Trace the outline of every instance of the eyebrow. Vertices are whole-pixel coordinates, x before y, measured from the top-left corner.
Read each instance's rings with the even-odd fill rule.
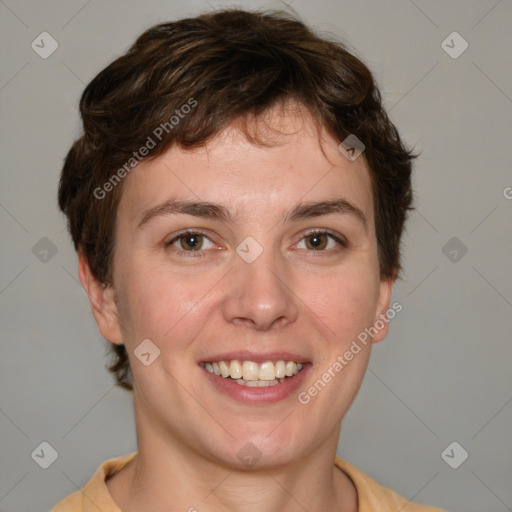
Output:
[[[234,223],[234,218],[230,211],[222,205],[216,203],[201,201],[189,201],[169,200],[145,211],[138,225],[139,228],[146,224],[155,217],[180,214],[184,214],[202,218],[208,218],[222,221],[228,223]],[[340,198],[330,200],[302,203],[298,204],[289,212],[284,217],[284,221],[296,221],[304,219],[317,217],[334,213],[349,214],[353,216],[361,222],[367,231],[367,219],[363,211],[348,201]]]
[[[326,215],[334,213],[348,214],[352,215],[362,223],[366,231],[367,229],[367,218],[363,211],[348,201],[340,198],[331,200],[303,203],[295,206],[291,212],[285,216],[285,220],[297,221],[298,220]]]
[[[152,219],[159,216],[164,216],[176,214],[184,214],[204,218],[210,218],[223,221],[227,223],[232,223],[233,219],[231,213],[223,206],[215,203],[199,201],[187,201],[169,200],[150,209],[144,212],[141,220],[137,226],[140,227],[147,223]]]

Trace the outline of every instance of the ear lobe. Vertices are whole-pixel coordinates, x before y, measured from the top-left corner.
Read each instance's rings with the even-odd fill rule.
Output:
[[[114,290],[112,286],[104,286],[93,274],[81,248],[78,252],[78,268],[79,278],[82,285],[87,294],[93,315],[98,326],[100,332],[105,339],[115,344],[123,344],[122,336],[119,323],[117,306],[114,299]]]
[[[397,277],[393,276],[386,278],[382,278],[380,284],[379,297],[374,320],[374,328],[376,328],[378,332],[372,337],[372,343],[376,343],[382,341],[387,336],[389,328],[389,319],[387,313],[390,307],[391,296],[394,283]]]

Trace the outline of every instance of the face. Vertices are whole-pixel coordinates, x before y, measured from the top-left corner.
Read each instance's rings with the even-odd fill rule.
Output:
[[[134,376],[134,396],[136,411],[146,428],[211,460],[243,468],[247,452],[263,468],[291,462],[326,446],[336,446],[341,420],[355,397],[367,365],[371,343],[352,345],[360,333],[372,326],[388,310],[392,281],[380,279],[370,177],[364,156],[350,162],[338,149],[338,142],[324,131],[319,132],[312,118],[291,113],[284,116],[276,111],[268,120],[282,135],[273,134],[272,147],[253,146],[233,125],[205,147],[191,151],[173,147],[153,161],[142,163],[126,178],[117,216],[113,287],[102,291],[103,307],[94,313],[103,336],[114,343],[125,343]],[[380,341],[387,332],[383,327],[372,341]],[[145,364],[134,354],[143,352]],[[343,355],[352,348],[352,358]],[[81,262],[81,278],[86,274]]]

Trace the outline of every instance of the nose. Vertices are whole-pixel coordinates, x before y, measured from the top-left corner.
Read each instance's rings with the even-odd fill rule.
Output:
[[[246,326],[259,331],[267,330],[278,327],[283,327],[297,319],[299,309],[298,300],[285,276],[284,263],[277,265],[278,261],[270,252],[264,251],[254,262],[248,263],[236,255],[235,267],[229,276],[230,282],[222,307],[225,320],[231,323]]]

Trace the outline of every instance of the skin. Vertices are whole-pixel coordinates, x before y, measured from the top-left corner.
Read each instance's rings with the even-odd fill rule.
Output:
[[[209,356],[235,350],[286,351],[304,355],[313,365],[299,391],[307,390],[349,347],[358,334],[374,324],[389,308],[393,279],[380,277],[370,177],[364,155],[351,162],[338,150],[338,141],[318,126],[305,109],[274,109],[252,126],[272,142],[271,148],[250,144],[234,124],[200,149],[188,150],[173,147],[152,161],[144,161],[126,178],[117,216],[112,286],[104,287],[94,278],[83,255],[79,252],[79,274],[101,333],[109,342],[126,345],[134,377],[134,401],[139,453],[133,461],[107,481],[110,494],[123,511],[152,510],[244,511],[357,510],[357,494],[351,480],[333,464],[342,420],[360,387],[369,359],[370,342],[306,406],[298,402],[296,393],[272,405],[247,405],[221,394],[208,380],[197,362]],[[137,227],[145,211],[169,199],[210,201],[224,205],[233,215],[235,223],[183,214],[158,216]],[[343,197],[365,214],[366,226],[352,213],[335,213],[293,221],[285,216],[299,202],[330,200]],[[179,238],[172,246],[165,245],[186,228],[200,229],[208,234],[199,257],[188,256]],[[141,341],[148,338],[161,350],[160,356],[147,367],[132,354]],[[261,245],[263,253],[249,265],[234,250],[249,235]],[[312,250],[310,228],[327,229],[348,240],[345,248],[329,237],[322,238],[322,249]],[[250,441],[262,455],[249,471],[237,457],[239,450]],[[387,335],[387,324],[371,341],[378,342]]]

